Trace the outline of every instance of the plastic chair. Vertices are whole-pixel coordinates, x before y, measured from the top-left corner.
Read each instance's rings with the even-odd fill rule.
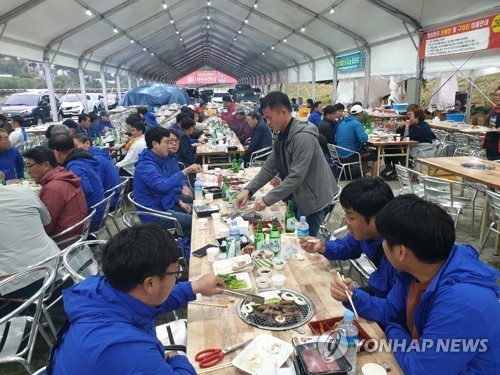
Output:
[[[352,175],[351,166],[355,165],[359,165],[360,170],[362,178],[364,176],[363,171],[361,157],[360,153],[340,146],[331,144],[327,144],[331,156],[333,161],[337,164],[341,166],[341,170],[339,174],[339,182],[342,177],[343,172],[345,174],[345,178],[347,179],[346,166],[349,171],[349,176],[352,181]],[[357,161],[349,162],[342,162],[338,154],[338,149],[346,151],[357,155],[358,159]]]
[[[423,184],[419,183],[415,183],[414,177],[418,177],[421,173],[396,163],[395,167],[398,178],[400,185],[400,194],[413,194],[419,197],[424,197],[424,189]]]
[[[62,249],[68,246],[82,241],[86,239],[89,234],[92,219],[96,212],[96,210],[92,209],[91,213],[86,217],[79,222],[68,228],[63,231],[56,234],[51,237],[58,246]],[[64,238],[65,235],[72,232],[78,227],[82,228],[80,234],[76,234],[68,238]]]
[[[488,238],[492,231],[498,235],[500,235],[500,193],[493,192],[491,191],[487,191],[488,202],[490,210],[490,213],[492,220],[488,228],[488,231],[480,247],[480,255],[484,247]]]
[[[126,177],[120,177],[121,183],[110,189],[104,192],[106,197],[110,193],[118,194],[118,197],[116,204],[115,210],[112,212],[108,212],[108,215],[112,220],[118,232],[121,231],[116,220],[119,216],[122,211],[122,205],[126,190],[130,179]],[[112,236],[110,231],[107,225],[105,227],[107,232],[110,238]],[[117,193],[116,190],[120,191]]]
[[[249,163],[248,164],[249,167],[258,167],[264,165],[265,161],[266,161],[268,156],[272,153],[273,146],[269,146],[267,147],[256,151],[251,154]]]
[[[115,193],[114,191],[111,191],[111,194],[99,202],[92,206],[91,205],[91,209],[93,209],[97,210],[97,207],[102,206],[103,206],[103,210],[101,219],[99,223],[98,229],[93,232],[89,234],[94,237],[97,240],[104,230],[106,230],[109,236],[110,232],[106,222],[108,215],[110,207],[111,201]],[[112,190],[114,189],[109,189]]]
[[[101,248],[107,243],[107,240],[93,240],[91,241],[86,241],[75,244],[66,249],[63,256],[63,263],[65,268],[73,279],[75,283],[78,283],[90,276],[96,275],[101,273],[101,268],[98,260],[95,256],[90,246],[97,246]]]
[[[36,340],[36,336],[38,332],[50,343],[48,337],[40,323],[44,294],[52,283],[55,276],[54,270],[49,267],[36,267],[16,274],[4,280],[0,281],[0,295],[4,296],[14,291],[28,286],[38,280],[43,280],[43,284],[28,299],[10,299],[6,297],[1,297],[0,300],[9,303],[19,303],[20,305],[5,315],[0,318],[0,336],[2,345],[0,347],[0,364],[5,363],[17,362],[22,364],[28,373],[33,374],[34,370],[30,364],[32,357]],[[32,307],[35,307],[32,312]]]

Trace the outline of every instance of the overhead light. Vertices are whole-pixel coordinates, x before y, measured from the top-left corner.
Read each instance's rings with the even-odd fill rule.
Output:
[[[87,14],[85,15],[91,16],[94,14],[88,9],[87,9],[85,13]]]
[[[276,48],[273,46],[270,48],[273,50]]]
[[[335,9],[333,8],[331,8],[329,12],[331,13],[329,14],[331,14],[335,13]]]
[[[208,25],[205,27],[208,29],[211,27]]]
[[[306,28],[305,30],[305,27],[302,27],[300,31],[303,32],[305,32]]]
[[[248,19],[244,19],[246,20],[243,22],[248,23]]]
[[[177,29],[176,34],[179,34],[179,31]]]
[[[181,37],[180,39],[181,43],[183,39]]]
[[[147,51],[147,49],[145,48],[143,48],[143,51]]]
[[[256,3],[252,6],[255,8],[257,8],[257,3]]]
[[[118,33],[119,32],[117,28],[114,28],[113,32],[114,30],[114,33]]]
[[[235,38],[232,40],[236,41],[238,39]]]
[[[207,5],[210,6],[211,4],[210,0],[209,2],[208,0]]]
[[[174,22],[174,20],[172,18],[170,22],[172,25]]]
[[[265,52],[262,52],[262,55],[265,55]]]
[[[240,30],[237,32],[240,34],[243,32]]]
[[[286,37],[284,40],[283,38],[283,42],[286,43],[287,41]]]
[[[132,38],[130,41],[131,43],[135,43],[135,42]]]
[[[154,56],[154,53],[151,53],[151,56]]]
[[[210,21],[210,16],[209,15],[206,17],[208,21],[209,19]]]
[[[167,5],[165,2],[163,5],[164,10],[165,9],[167,9]]]

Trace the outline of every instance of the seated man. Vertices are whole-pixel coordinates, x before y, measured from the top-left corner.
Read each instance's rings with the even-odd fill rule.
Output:
[[[228,121],[229,128],[234,131],[239,140],[241,144],[244,144],[246,140],[252,136],[252,128],[248,124],[246,116],[247,108],[242,105],[238,105],[234,112],[234,117]]]
[[[65,230],[71,227],[82,220],[87,216],[88,209],[83,190],[81,188],[82,180],[72,172],[58,165],[53,153],[49,148],[43,147],[35,147],[25,152],[23,156],[26,158],[27,169],[29,174],[34,180],[38,184],[42,185],[39,195],[40,200],[44,203],[52,219],[49,224],[45,225],[45,230],[48,235],[52,236]],[[82,228],[76,228],[74,232],[61,237],[57,238],[58,242],[82,232]],[[68,243],[60,245],[66,247]]]
[[[131,133],[131,127],[134,123],[139,122],[143,122],[144,125],[147,132],[148,125],[147,127],[147,125],[140,117],[134,114],[132,114],[125,119],[125,123],[127,131],[124,133],[126,134],[128,138],[128,142],[126,143],[124,147],[126,151],[129,151],[135,140]]]
[[[72,136],[76,134],[78,130],[78,124],[74,121],[71,119],[66,119],[62,124],[68,127],[71,136]]]
[[[94,138],[95,134],[95,130],[91,129],[91,120],[89,115],[85,113],[83,113],[79,115],[78,120],[78,124],[76,132],[76,134],[80,134],[82,133],[87,135],[92,139]]]
[[[252,130],[252,136],[249,144],[246,149],[245,153],[243,157],[245,164],[249,163],[252,153],[260,150],[264,148],[272,146],[272,134],[269,128],[265,123],[262,118],[260,114],[256,112],[252,112],[247,115],[247,122]]]
[[[154,113],[149,112],[147,107],[142,106],[137,108],[137,113],[141,119],[145,121],[146,123],[152,127],[158,127],[159,125],[156,119],[156,117]]]
[[[118,170],[111,156],[107,150],[92,146],[92,142],[88,136],[84,134],[76,134],[73,138],[74,146],[90,153],[97,162],[98,169],[97,170],[102,182],[103,186],[105,192],[119,185],[121,181],[119,175]],[[111,209],[115,209],[119,195],[120,189],[115,189],[113,198],[110,205]]]
[[[139,204],[152,209],[169,213],[179,221],[185,236],[190,237],[192,224],[191,207],[182,201],[179,195],[188,189],[184,177],[190,173],[197,173],[202,171],[201,165],[193,164],[180,171],[177,163],[177,159],[171,152],[171,144],[179,142],[177,135],[170,130],[161,127],[157,127],[148,130],[145,135],[147,148],[139,156],[135,171],[133,184],[134,188],[135,199]],[[169,223],[161,223],[169,226]]]
[[[24,178],[24,162],[22,156],[16,147],[11,147],[8,132],[4,129],[0,129],[0,180],[4,180],[6,181],[20,179]]]
[[[67,126],[62,124],[58,125],[50,125],[47,129],[45,133],[45,138],[41,143],[40,145],[44,147],[48,147],[48,142],[52,135],[61,134],[70,134],[70,130]]]
[[[181,121],[181,129],[176,130],[179,137],[179,148],[176,154],[178,161],[182,163],[186,166],[188,166],[195,163],[195,150],[191,144],[189,138],[194,131],[195,123],[192,119],[188,117],[184,117]]]
[[[9,138],[12,146],[16,147],[20,146],[23,142],[26,142],[28,138],[26,132],[24,128],[25,122],[23,117],[19,115],[14,115],[16,116],[13,116],[11,121],[11,125],[13,129],[13,132],[9,134]]]
[[[89,137],[92,139],[96,139],[97,137],[101,137],[103,136],[102,129],[98,126],[99,117],[93,112],[89,114],[90,118],[90,128],[89,126],[88,131]]]
[[[175,240],[171,234],[156,224],[144,224],[125,229],[110,239],[102,251],[102,265],[103,275],[89,277],[80,283],[65,290],[63,297],[65,310],[71,323],[55,353],[53,361],[53,374],[102,374],[106,373],[121,374],[196,374],[196,370],[189,362],[188,358],[176,351],[165,352],[165,348],[156,336],[154,319],[170,311],[185,307],[189,301],[195,300],[198,293],[207,296],[221,294],[224,281],[212,274],[206,275],[195,281],[175,283],[184,270],[178,262],[179,254]]]
[[[82,187],[90,213],[91,207],[102,201],[105,198],[103,184],[98,172],[99,164],[90,153],[75,147],[71,136],[64,134],[59,134],[50,138],[49,143],[49,147],[54,152],[57,162],[67,169],[70,170],[82,180]],[[103,213],[103,207],[102,205],[97,208],[96,213],[92,219],[91,230],[92,232],[98,229]]]
[[[317,243],[310,243],[307,238],[302,238],[300,242],[302,247],[308,252],[317,252],[323,254],[326,258],[337,260],[358,259],[363,252],[374,264],[377,268],[370,276],[367,287],[362,289],[361,293],[383,297],[387,296],[396,280],[395,279],[397,273],[393,268],[384,254],[382,243],[383,239],[377,230],[375,223],[375,216],[384,206],[395,198],[389,185],[380,178],[365,178],[353,181],[344,187],[340,195],[340,203],[345,212],[344,217],[349,233],[341,239]]]
[[[318,126],[319,133],[323,135],[326,139],[328,144],[335,144],[335,137],[338,125],[336,119],[338,111],[336,106],[332,105],[329,105],[323,108],[323,121],[322,119]]]
[[[335,300],[344,301],[348,290],[360,316],[384,324],[386,337],[393,342],[393,353],[405,374],[498,374],[500,367],[500,325],[497,320],[500,315],[500,289],[497,284],[500,272],[479,260],[477,251],[469,245],[455,245],[455,232],[453,219],[439,206],[412,195],[400,195],[381,209],[376,218],[377,230],[384,239],[383,246],[386,257],[397,270],[402,271],[387,298],[370,297],[352,288],[352,280],[335,277],[331,285],[331,295]]]
[[[110,120],[110,113],[106,111],[102,111],[101,110],[99,119],[97,125],[101,135],[105,134],[105,133],[111,129],[115,129]]]
[[[372,163],[371,171],[373,176],[376,176],[377,166],[377,152],[373,149],[366,149],[362,147],[368,141],[368,136],[360,121],[363,116],[363,108],[359,105],[354,105],[351,109],[350,115],[342,121],[337,130],[335,141],[338,146],[360,153],[364,173],[366,174],[368,170],[367,162],[371,161]],[[346,163],[351,162],[358,161],[358,155],[351,152],[340,149],[338,149],[338,154],[342,162]]]
[[[133,176],[135,169],[135,163],[138,159],[140,153],[146,148],[146,144],[144,134],[146,130],[145,124],[139,119],[135,123],[130,126],[131,135],[134,140],[124,159],[117,163],[116,162],[116,167],[119,168],[119,174],[122,176]]]
[[[311,113],[308,117],[308,122],[309,122],[317,126],[318,126],[321,121],[321,116],[323,111],[323,107],[322,102],[318,101],[314,102]]]

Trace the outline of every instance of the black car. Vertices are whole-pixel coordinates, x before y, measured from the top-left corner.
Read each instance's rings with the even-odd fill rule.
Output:
[[[51,110],[49,96],[48,92],[28,92],[12,94],[2,105],[2,112],[7,118],[10,121],[13,116],[18,115],[23,117],[27,124],[35,125],[44,123],[48,121],[53,121],[51,114]],[[56,96],[56,105],[59,110],[60,102]]]
[[[246,84],[236,84],[232,94],[233,96],[234,101],[238,102],[245,101],[258,101],[259,97],[251,86]]]

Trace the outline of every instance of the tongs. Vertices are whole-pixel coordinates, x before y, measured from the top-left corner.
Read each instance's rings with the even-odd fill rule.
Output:
[[[248,301],[257,303],[258,304],[264,304],[265,300],[265,298],[257,295],[245,293],[223,288],[218,288],[222,290],[223,290],[224,294],[231,295]]]

